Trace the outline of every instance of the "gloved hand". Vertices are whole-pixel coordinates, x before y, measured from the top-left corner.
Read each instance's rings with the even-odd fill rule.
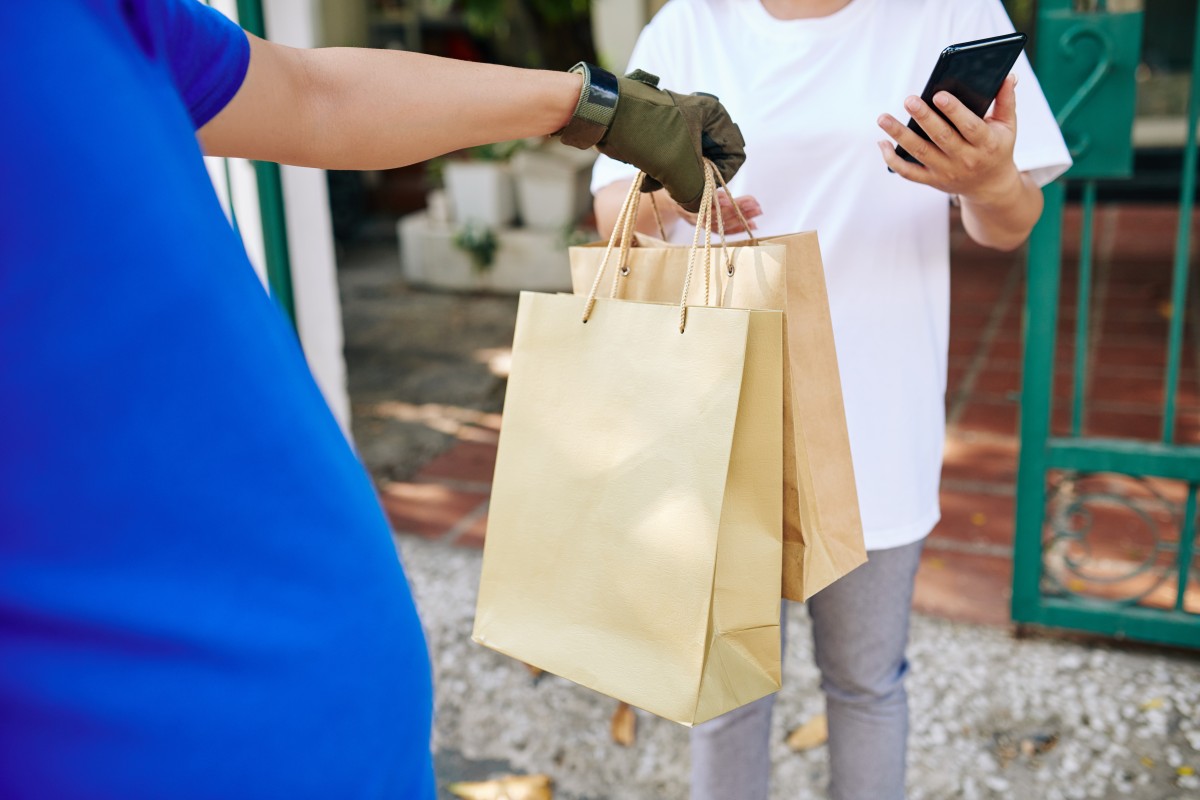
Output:
[[[642,191],[653,191],[663,187],[686,210],[697,212],[704,185],[702,158],[711,159],[726,181],[731,179],[745,160],[744,141],[738,128],[715,96],[703,94],[683,95],[657,88],[658,78],[639,69],[620,79],[595,66],[582,63],[571,69],[584,75],[580,101],[572,121],[560,132],[563,143],[584,149],[594,146],[604,154],[637,167],[647,174]]]

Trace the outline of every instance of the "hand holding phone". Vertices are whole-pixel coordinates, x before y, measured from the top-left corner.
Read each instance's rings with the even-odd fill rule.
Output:
[[[977,116],[983,117],[1021,53],[1027,38],[1025,33],[1015,33],[952,45],[942,51],[921,95],[921,99],[953,128],[953,124],[932,100],[938,92],[945,91],[954,96]],[[928,141],[930,137],[911,117],[907,127]],[[918,160],[898,145],[895,150],[898,156],[912,163],[921,164]]]

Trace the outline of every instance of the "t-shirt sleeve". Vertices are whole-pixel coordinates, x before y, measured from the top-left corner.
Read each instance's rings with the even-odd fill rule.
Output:
[[[671,16],[677,9],[670,4],[659,12],[641,32],[630,57],[628,71],[640,69],[658,76],[661,88],[679,91],[691,91],[679,85],[677,62],[682,48],[673,35],[678,26],[672,24]],[[591,187],[592,194],[616,180],[631,180],[637,173],[637,168],[601,154],[594,163]]]
[[[1023,52],[1013,69],[1019,81],[1016,88],[1017,102],[1017,137],[1014,150],[1014,160],[1021,172],[1028,172],[1039,186],[1046,185],[1067,171],[1072,163],[1068,148],[1027,56]],[[951,9],[953,19],[952,42],[962,42],[1010,33],[1014,28],[1000,0],[950,0],[947,4]]]
[[[161,0],[160,8],[165,55],[176,87],[188,110],[195,128],[199,129],[223,109],[239,90],[247,72],[250,55],[249,42],[245,33],[238,25],[215,9],[195,0]]]

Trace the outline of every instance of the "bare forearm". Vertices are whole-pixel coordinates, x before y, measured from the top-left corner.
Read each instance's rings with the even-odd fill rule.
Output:
[[[579,98],[581,77],[575,74],[508,68],[439,58],[406,52],[340,48],[305,52],[324,112],[317,117],[320,130],[315,155],[329,168],[364,169],[393,167],[474,145],[531,136],[548,135],[562,128],[569,120]]]
[[[963,224],[969,236],[979,244],[999,250],[1008,251],[1015,249],[1025,241],[1041,214],[1044,202],[1041,190],[1028,174],[1019,172],[1009,186],[995,195],[975,197],[965,195],[961,197]]]
[[[237,156],[334,169],[377,169],[401,166],[469,146],[556,132],[569,121],[579,97],[581,78],[578,74],[520,69],[458,61],[408,52],[346,48],[295,50],[252,38],[251,65],[244,85],[227,109],[201,131],[201,139],[210,154]]]

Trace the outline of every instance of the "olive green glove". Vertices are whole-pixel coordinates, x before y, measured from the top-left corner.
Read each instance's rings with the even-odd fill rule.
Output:
[[[621,79],[597,67],[582,62],[571,69],[584,77],[580,100],[572,120],[560,133],[563,143],[583,149],[593,146],[606,155],[637,167],[647,174],[642,191],[653,191],[663,187],[686,210],[697,212],[704,185],[702,158],[710,158],[726,181],[731,180],[745,160],[744,141],[738,128],[715,96],[703,94],[682,95],[657,88],[658,77],[638,70]]]

